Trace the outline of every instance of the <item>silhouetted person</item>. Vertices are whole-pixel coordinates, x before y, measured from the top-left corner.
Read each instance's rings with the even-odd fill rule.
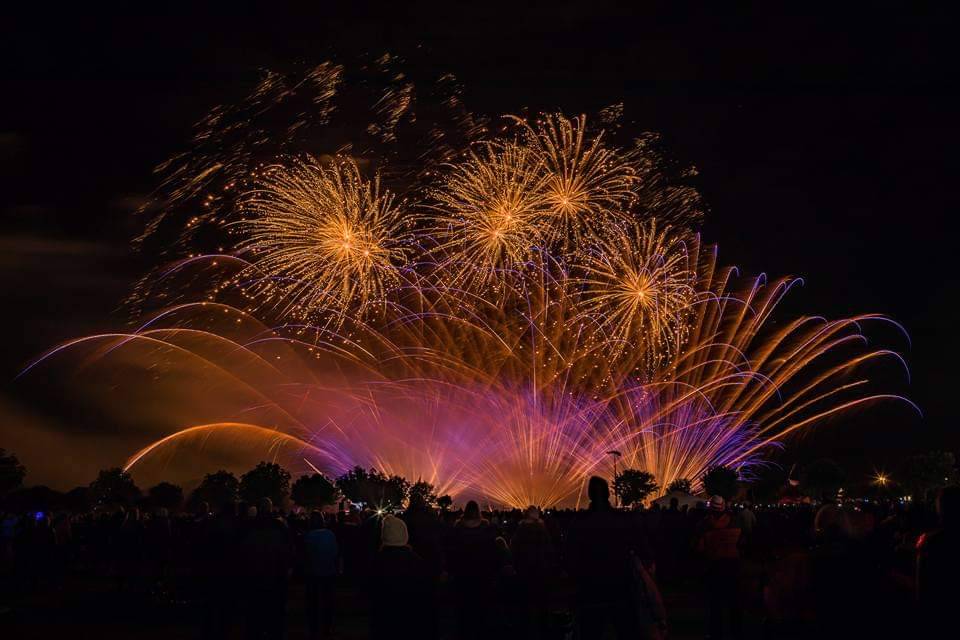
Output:
[[[493,588],[500,569],[500,555],[496,543],[497,531],[481,515],[478,504],[474,501],[468,501],[462,516],[455,525],[450,535],[448,562],[457,604],[457,620],[460,638],[477,638],[484,634],[486,627],[486,617],[494,600]]]
[[[565,563],[576,587],[576,615],[581,639],[603,638],[606,627],[612,626],[620,640],[636,638],[639,633],[633,564],[635,557],[648,566],[652,566],[652,555],[643,533],[636,524],[634,515],[615,511],[609,502],[609,490],[606,480],[593,476],[588,483],[589,510],[585,513],[576,515],[569,528],[565,552]]]
[[[173,531],[168,512],[166,508],[159,508],[151,519],[145,525],[146,568],[147,576],[154,587],[165,580],[172,550],[173,538]]]
[[[361,527],[361,521],[359,513],[352,508],[348,511],[343,511],[339,519],[336,530],[336,535],[342,560],[344,577],[349,583],[360,585],[366,573],[370,553],[364,541],[364,531]]]
[[[531,506],[524,511],[524,517],[520,520],[512,537],[510,547],[514,565],[519,575],[524,576],[542,576],[547,570],[551,555],[551,540],[537,507]]]
[[[916,580],[917,596],[924,624],[931,634],[939,630],[955,627],[957,598],[957,584],[960,577],[960,487],[953,486],[942,489],[937,499],[937,510],[940,520],[940,528],[924,534],[919,540],[917,546],[917,571]]]
[[[819,637],[830,638],[856,637],[867,632],[865,628],[878,618],[871,616],[859,617],[850,615],[850,611],[863,611],[864,607],[877,606],[872,597],[877,587],[875,576],[875,562],[862,553],[863,549],[854,538],[849,515],[845,509],[835,504],[827,504],[817,511],[814,522],[816,542],[810,557],[811,592],[816,620],[815,632]]]
[[[371,605],[370,620],[372,638],[407,639],[428,639],[436,637],[436,614],[433,603],[433,578],[426,562],[408,546],[409,538],[406,524],[396,516],[388,515],[383,517],[381,525],[381,548],[371,562],[368,580]]]
[[[323,514],[315,511],[310,516],[309,529],[304,538],[304,544],[306,563],[304,570],[306,581],[306,610],[311,638],[325,637],[331,633],[335,608],[335,591],[339,552],[336,538],[333,532],[325,526]]]
[[[242,574],[247,620],[247,635],[251,638],[279,638],[283,636],[288,583],[293,557],[292,542],[286,523],[274,515],[272,503],[269,498],[263,498],[249,513],[256,514],[245,523],[245,531],[240,540],[237,558]]]
[[[237,598],[242,592],[238,583],[242,561],[237,550],[238,541],[241,534],[237,511],[238,505],[234,503],[224,504],[216,517],[209,517],[209,506],[204,503],[192,523],[194,534],[193,544],[195,581],[204,605],[204,638],[222,638],[226,636],[229,621],[237,607]]]
[[[669,507],[661,514],[659,531],[657,532],[656,547],[657,568],[658,580],[676,580],[681,574],[681,568],[685,553],[689,551],[690,541],[686,530],[686,516],[681,512],[678,497],[670,497]]]
[[[534,637],[538,637],[546,624],[546,611],[552,555],[551,539],[537,507],[531,505],[525,511],[512,537],[510,547],[512,563],[517,573],[524,612],[523,626],[534,632]]]
[[[115,533],[112,551],[115,555],[118,584],[118,589],[122,591],[135,591],[142,587],[140,583],[142,568],[144,541],[144,528],[139,508],[132,508],[129,512],[121,513],[118,518],[119,526]]]
[[[698,549],[702,554],[705,561],[704,583],[706,588],[708,609],[708,636],[714,640],[723,637],[724,621],[725,613],[729,618],[731,632],[734,637],[741,635],[742,615],[739,598],[740,555],[738,546],[741,535],[740,525],[735,517],[727,511],[724,498],[718,495],[712,497],[709,503],[710,513],[700,522]]]
[[[40,512],[24,520],[25,528],[22,537],[22,544],[23,558],[33,587],[45,586],[46,581],[50,578],[55,568],[54,563],[56,559],[56,541],[49,514]]]
[[[752,553],[753,547],[754,532],[757,522],[757,517],[752,508],[750,503],[746,502],[740,512],[736,514],[737,521],[741,531],[741,537],[739,546],[743,555],[748,556]]]
[[[443,551],[443,528],[434,510],[429,507],[420,496],[411,496],[409,505],[402,517],[407,526],[410,539],[410,545],[415,552],[426,561],[432,572],[437,576],[442,572],[444,560]]]

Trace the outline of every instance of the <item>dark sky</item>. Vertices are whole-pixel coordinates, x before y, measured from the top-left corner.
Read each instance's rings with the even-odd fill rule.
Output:
[[[762,13],[683,7],[678,3],[646,4],[644,9],[608,9],[598,2],[548,3],[521,10],[523,4],[451,3],[448,9],[338,7],[365,3],[308,3],[338,6],[336,11],[159,9],[150,14],[44,13],[3,16],[3,95],[0,105],[0,285],[4,336],[0,375],[9,380],[30,356],[65,338],[120,325],[119,303],[148,264],[128,247],[141,222],[131,212],[153,185],[152,167],[186,144],[193,123],[214,105],[243,95],[263,67],[376,53],[420,51],[417,64],[455,73],[465,85],[467,106],[493,115],[525,108],[588,112],[622,100],[640,129],[659,131],[673,156],[700,169],[697,184],[711,208],[704,234],[720,245],[721,262],[741,265],[745,271],[805,276],[806,287],[791,294],[791,309],[834,317],[869,311],[886,313],[907,326],[913,347],[888,335],[890,346],[905,350],[914,376],[909,386],[891,377],[891,387],[914,398],[926,414],[921,421],[895,406],[872,411],[809,437],[793,451],[800,458],[823,454],[880,466],[891,465],[905,450],[960,447],[950,400],[960,384],[954,302],[958,284],[950,224],[956,205],[955,155],[960,141],[956,32],[950,15],[909,3],[843,8],[794,3]],[[13,383],[1,387],[0,448],[26,408]]]

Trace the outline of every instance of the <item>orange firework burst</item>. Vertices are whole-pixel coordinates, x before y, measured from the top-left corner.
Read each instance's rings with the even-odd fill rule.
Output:
[[[524,120],[517,120],[522,126],[524,140],[534,152],[544,171],[543,198],[546,206],[541,222],[545,227],[545,233],[550,242],[565,252],[578,249],[584,239],[593,238],[613,222],[629,219],[625,214],[633,197],[637,176],[633,155],[604,145],[602,131],[591,137],[586,136],[586,116],[569,119],[560,114],[543,115],[534,125]]]
[[[244,218],[236,224],[245,237],[239,246],[241,251],[250,253],[252,266],[240,275],[252,283],[247,287],[263,302],[278,306],[282,313],[308,318],[330,313],[339,318],[354,305],[362,312],[371,307],[383,307],[388,288],[398,283],[398,269],[403,266],[409,248],[408,221],[388,191],[381,191],[378,178],[364,180],[354,160],[340,157],[325,167],[313,158],[295,161],[290,167],[272,166],[265,169],[256,189],[249,193],[243,202]]]
[[[620,353],[624,349],[640,350],[646,357],[646,371],[652,371],[671,360],[685,340],[689,328],[686,321],[696,297],[695,272],[683,235],[668,227],[658,229],[655,219],[646,224],[636,223],[627,231],[616,230],[599,240],[596,249],[585,253],[582,268],[585,274],[582,279],[586,288],[583,305],[585,313],[598,319],[602,329],[615,344],[614,351]]]
[[[531,150],[515,142],[484,143],[469,152],[463,161],[448,165],[441,186],[433,191],[434,200],[433,233],[443,254],[446,270],[454,274],[456,280],[488,282],[504,270],[514,269],[529,257],[532,248],[539,240],[534,221],[544,210],[542,166]]]

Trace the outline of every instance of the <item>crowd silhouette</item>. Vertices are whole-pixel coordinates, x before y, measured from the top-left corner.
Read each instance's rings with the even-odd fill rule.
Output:
[[[488,638],[845,637],[948,637],[960,566],[960,487],[940,490],[934,511],[921,504],[894,501],[792,506],[734,504],[716,495],[695,509],[681,506],[675,497],[667,507],[625,510],[612,506],[607,481],[594,476],[588,484],[589,507],[579,510],[484,511],[472,500],[456,510],[437,509],[415,495],[405,509],[390,513],[343,503],[324,512],[283,511],[265,497],[254,504],[230,503],[215,511],[204,502],[185,513],[119,507],[79,513],[1,513],[2,575],[0,626],[25,624],[22,616],[40,610],[51,616],[76,615],[57,611],[50,594],[68,602],[72,591],[91,589],[111,612],[131,612],[144,625],[142,613],[178,615],[186,637],[218,638],[349,637],[392,638]],[[84,620],[72,619],[69,627],[80,631]]]

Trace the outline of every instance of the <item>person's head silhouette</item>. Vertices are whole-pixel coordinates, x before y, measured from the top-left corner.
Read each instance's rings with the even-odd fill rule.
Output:
[[[472,500],[466,504],[463,515],[463,520],[481,520],[481,515],[478,503]]]
[[[588,496],[590,501],[591,507],[598,507],[609,506],[609,488],[606,480],[597,476],[592,476],[588,483]]]

